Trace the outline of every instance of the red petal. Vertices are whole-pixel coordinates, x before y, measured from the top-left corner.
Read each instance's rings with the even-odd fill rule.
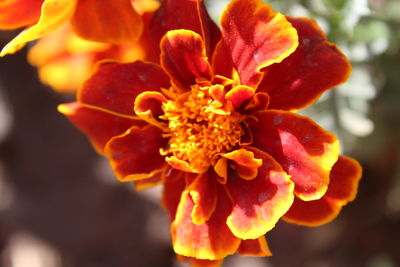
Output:
[[[296,31],[282,14],[274,12],[271,7],[260,0],[233,0],[227,7],[221,17],[222,33],[222,40],[230,55],[234,66],[239,74],[242,84],[254,87],[258,85],[262,77],[260,69],[275,63],[280,62],[292,53],[296,48],[298,44],[298,37]]]
[[[83,85],[78,94],[78,100],[84,103],[103,108],[119,113],[129,115],[133,115],[134,102],[137,95],[145,91],[160,91],[161,87],[169,88],[169,79],[158,65],[137,61],[133,63],[119,63],[105,62],[98,65],[92,75]]]
[[[349,157],[344,156],[340,156],[338,160],[333,167],[330,175],[331,181],[328,188],[327,192],[325,196],[330,199],[345,203],[349,202],[354,200],[356,196],[360,179],[361,179],[362,169],[359,163],[355,160]]]
[[[220,32],[218,28],[209,16],[204,5],[204,0],[163,0],[161,6],[161,8],[154,14],[150,28],[151,33],[155,42],[158,44],[164,34],[171,30],[184,29],[193,31],[201,35],[205,43],[205,47],[207,51],[207,56],[211,56],[216,45],[216,44],[220,39]]]
[[[269,248],[266,240],[264,236],[260,236],[262,237],[255,239],[242,240],[240,246],[238,250],[239,254],[244,255],[248,255],[261,257],[266,256],[272,256],[272,254]]]
[[[163,186],[164,184],[163,190],[162,197],[161,201],[163,205],[167,210],[169,212],[171,221],[175,219],[176,212],[182,193],[186,186],[185,177],[186,173],[172,168],[168,168],[165,173]]]
[[[329,222],[335,218],[340,212],[342,206],[330,201],[324,197],[318,200],[312,201],[304,201],[296,197],[291,207],[287,213],[282,217],[285,221],[301,225],[310,226],[318,226]]]
[[[222,188],[219,188],[218,193],[218,200],[216,210],[208,221],[201,225],[197,225],[193,224],[191,215],[194,205],[188,191],[184,191],[181,198],[175,220],[171,227],[171,231],[174,249],[176,253],[184,256],[193,257],[199,259],[215,260],[222,259],[228,255],[235,253],[240,244],[240,239],[234,237],[226,224],[226,219],[231,209],[231,204]]]
[[[243,134],[240,138],[239,145],[245,146],[243,145],[248,145],[252,144],[253,140],[252,133],[247,123],[245,121],[241,123],[242,131],[243,129]]]
[[[234,65],[232,59],[231,54],[229,50],[223,40],[221,40],[217,45],[215,49],[215,51],[212,57],[212,66],[215,73],[216,74],[223,76],[221,77],[233,78]]]
[[[138,95],[135,100],[134,106],[134,110],[137,116],[142,119],[155,126],[162,128],[168,127],[162,123],[159,118],[163,113],[162,107],[162,103],[167,101],[164,95],[158,92],[147,91],[149,92],[144,92]]]
[[[245,106],[243,112],[243,113],[248,114],[254,113],[254,112],[263,110],[267,108],[269,104],[270,98],[268,94],[263,92],[259,92],[261,93],[256,93],[252,99],[252,101]]]
[[[357,161],[348,157],[340,156],[338,161],[334,165],[330,176],[331,180],[326,194],[320,200],[310,201],[306,202],[296,198],[293,205],[285,215],[284,218],[286,221],[302,225],[311,226],[317,226],[331,221],[339,214],[342,207],[355,198],[357,191],[359,181],[361,177],[361,167]]]
[[[230,101],[231,101],[235,110],[239,110],[241,106],[248,104],[254,95],[255,91],[253,88],[244,85],[240,85],[233,88],[226,94],[225,98]]]
[[[258,121],[251,126],[253,134],[253,143],[252,145],[268,153],[277,160],[291,177],[295,184],[295,192],[298,197],[304,200],[315,200],[321,198],[326,192],[329,181],[329,174],[333,165],[337,161],[339,154],[339,145],[336,136],[324,130],[309,118],[285,111],[269,110],[256,113]]]
[[[323,92],[340,84],[347,80],[351,71],[351,66],[346,58],[335,45],[327,42],[326,37],[314,20],[302,18],[294,18],[288,17],[288,19],[298,31],[300,44],[296,51],[287,58],[281,64],[275,64],[267,68],[262,82],[259,87],[259,90],[267,92],[271,98],[270,108],[288,110],[294,110],[306,107],[314,102]]]
[[[252,180],[243,180],[233,171],[230,172],[228,182],[226,186],[230,197],[233,202],[233,209],[226,222],[234,235],[242,239],[255,239],[263,235],[274,227],[277,221],[286,213],[293,201],[293,183],[285,172],[277,162],[272,157],[265,153],[256,149],[252,149],[256,157],[262,159],[263,164],[258,170],[258,176]]]
[[[148,178],[161,171],[161,170],[165,165],[164,157],[161,156],[159,151],[160,147],[164,147],[165,141],[162,137],[162,132],[159,128],[149,125],[143,128],[133,127],[123,134],[113,138],[106,144],[105,153],[110,160],[111,165],[119,180],[122,181],[131,181]]]
[[[150,112],[154,118],[156,118],[162,114],[163,114],[163,112],[161,106],[163,102],[166,102],[166,99],[163,94],[162,94],[158,92],[147,91],[142,93],[136,97],[135,102],[135,107],[134,109],[136,114],[139,113],[143,113]]]
[[[201,174],[200,173],[191,185],[188,188],[189,193],[194,203],[194,205],[191,216],[192,216],[192,222],[197,225],[201,225],[207,221],[211,216],[215,210],[217,201],[216,182],[215,176],[212,175],[212,171]]]
[[[237,173],[240,177],[246,180],[250,180],[256,178],[258,173],[258,168],[263,165],[262,164],[262,159],[258,158],[256,158],[253,152],[242,148],[243,149],[238,149],[228,153],[223,154],[222,157],[226,158],[234,162],[233,166]]]
[[[146,124],[144,121],[133,118],[124,117],[118,116],[106,110],[103,110],[83,105],[77,102],[67,104],[63,104],[58,107],[58,110],[70,119],[72,123],[87,135],[98,152],[102,154],[106,143],[113,137],[123,133],[132,126],[142,127]]]
[[[9,0],[5,1],[0,1],[0,30],[7,30],[19,28],[31,24],[35,22],[39,19],[41,11],[41,6],[44,0]]]
[[[131,0],[117,0],[109,1],[87,0],[79,0],[73,17],[71,21],[74,31],[80,36],[85,39],[93,41],[117,44],[130,43],[134,42],[139,38],[142,31],[143,23],[140,15],[136,12],[131,3]]]
[[[204,44],[200,36],[194,32],[186,30],[175,30],[173,31],[169,31],[163,38],[160,44],[161,50],[161,65],[164,69],[171,77],[175,83],[185,90],[190,89],[190,86],[196,84],[196,78],[201,78],[211,79],[211,68],[206,57]]]

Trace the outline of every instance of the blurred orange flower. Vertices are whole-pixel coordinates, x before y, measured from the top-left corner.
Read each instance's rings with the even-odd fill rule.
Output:
[[[75,93],[79,86],[91,73],[97,61],[108,59],[116,60],[120,62],[131,62],[137,60],[155,61],[158,57],[150,50],[146,49],[149,41],[148,29],[148,22],[155,10],[146,10],[142,17],[144,25],[143,33],[137,42],[126,44],[113,44],[88,41],[77,36],[68,24],[63,25],[61,28],[41,38],[28,52],[28,59],[29,63],[38,68],[39,77],[42,82],[50,86],[59,93]]]
[[[29,26],[2,49],[0,56],[14,53],[20,49],[28,42],[40,38],[57,29],[70,20],[74,32],[84,39],[99,42],[118,44],[132,43],[140,37],[142,31],[143,25],[141,14],[150,9],[154,9],[158,4],[156,0],[119,0],[109,1],[87,0],[9,0],[0,2],[0,29],[14,29],[25,26]]]
[[[310,105],[325,91],[343,82],[348,78],[351,68],[346,58],[334,45],[327,42],[326,37],[313,20],[288,17],[274,11],[260,0],[233,0],[225,9],[220,20],[222,28],[221,32],[210,19],[202,1],[176,0],[163,2],[150,23],[153,40],[160,38],[160,64],[138,61],[131,63],[102,62],[79,90],[77,102],[58,106],[59,110],[89,137],[97,151],[109,158],[111,165],[120,181],[134,181],[138,190],[160,183],[164,186],[162,201],[172,217],[171,231],[174,251],[195,266],[214,266],[220,264],[225,257],[236,252],[258,256],[271,255],[264,235],[273,228],[279,219],[306,225],[317,225],[332,220],[346,203],[354,199],[362,170],[355,160],[339,155],[339,146],[336,136],[323,129],[310,119],[291,112]]]

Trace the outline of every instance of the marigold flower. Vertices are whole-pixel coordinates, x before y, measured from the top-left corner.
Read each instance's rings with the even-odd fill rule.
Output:
[[[355,160],[339,155],[339,146],[336,136],[323,129],[310,119],[292,112],[312,104],[321,93],[343,82],[348,78],[351,68],[346,58],[334,45],[327,42],[326,37],[313,20],[288,17],[274,11],[260,0],[233,0],[225,9],[220,20],[222,31],[218,30],[208,16],[202,1],[164,1],[162,7],[153,18],[154,36],[163,36],[160,42],[160,65],[139,61],[131,63],[102,62],[79,90],[77,102],[58,106],[59,110],[89,137],[97,151],[109,158],[112,168],[120,181],[134,181],[138,190],[160,183],[164,186],[162,201],[171,216],[171,234],[175,252],[196,266],[218,266],[226,256],[236,252],[258,256],[271,255],[264,235],[273,228],[280,218],[300,224],[317,225],[332,220],[344,205],[355,197],[362,169]],[[174,15],[180,10],[187,10],[178,18]]]
[[[93,41],[117,44],[131,43],[137,40],[142,32],[143,24],[141,16],[146,10],[152,9],[159,4],[153,0],[117,0],[109,1],[87,0],[11,0],[0,3],[0,29],[14,29],[25,26],[29,26],[24,30],[9,43],[0,51],[0,56],[14,53],[23,47],[26,43],[42,37],[58,28],[68,21],[70,21],[73,29],[82,38]]]

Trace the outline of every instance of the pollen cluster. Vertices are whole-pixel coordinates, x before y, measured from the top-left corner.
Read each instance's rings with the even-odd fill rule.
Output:
[[[242,121],[242,115],[231,109],[227,108],[220,102],[212,98],[208,91],[209,87],[200,87],[197,85],[192,87],[191,91],[180,95],[176,99],[168,101],[162,105],[164,113],[162,119],[168,120],[168,124],[170,135],[168,152],[180,160],[186,161],[190,167],[198,172],[204,172],[214,163],[218,154],[230,151],[238,143],[243,132],[240,122]]]

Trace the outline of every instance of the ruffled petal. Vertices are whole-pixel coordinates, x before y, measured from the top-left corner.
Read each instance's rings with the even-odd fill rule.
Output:
[[[42,37],[52,31],[56,29],[69,20],[75,10],[77,0],[45,0],[42,6],[40,18],[38,22],[34,25],[30,27],[23,31],[4,47],[0,53],[0,57],[4,56],[8,54],[12,54],[16,52],[22,48],[26,43]]]
[[[84,133],[88,136],[98,153],[103,154],[106,143],[113,137],[121,134],[133,126],[142,127],[147,123],[134,117],[122,117],[106,110],[97,109],[96,107],[87,106],[77,102],[59,105],[58,108],[59,112],[67,116],[70,121]]]
[[[258,174],[256,178],[250,181],[242,179],[232,170],[229,174],[229,179],[226,185],[229,195],[233,203],[233,207],[232,211],[227,219],[227,224],[234,235],[242,239],[256,239],[272,229],[280,218],[286,213],[293,201],[293,190],[294,186],[290,178],[278,163],[270,156],[266,153],[255,149],[252,149],[256,157],[262,159],[262,165],[258,170]]]
[[[327,223],[334,219],[339,213],[342,207],[355,198],[357,192],[359,180],[361,179],[361,167],[357,161],[348,157],[340,156],[338,160],[333,167],[330,176],[331,180],[327,192],[321,199],[313,201],[303,201],[297,198],[295,200],[288,212],[283,217],[286,221],[302,225],[311,226],[316,226]]]
[[[167,101],[164,95],[158,92],[147,91],[138,95],[135,100],[134,106],[134,110],[137,116],[142,119],[153,125],[157,126],[161,128],[168,127],[164,123],[160,121],[159,116],[163,115],[162,104]]]
[[[165,139],[162,138],[162,132],[159,128],[149,125],[143,128],[132,127],[124,133],[111,139],[105,146],[105,154],[110,160],[111,165],[117,177],[121,181],[133,181],[148,178],[152,176],[157,172],[161,172],[163,167],[165,167],[165,160],[160,154],[159,149],[165,146]]]
[[[248,114],[254,113],[254,112],[263,110],[267,109],[267,108],[269,105],[270,98],[268,94],[263,92],[258,92],[260,93],[256,93],[252,99],[251,102],[246,105],[243,110],[243,113]]]
[[[227,46],[222,39],[216,46],[215,51],[211,59],[212,65],[213,70],[215,74],[220,75],[224,77],[234,78],[234,74],[235,72],[231,54]]]
[[[259,257],[272,256],[272,255],[265,237],[263,236],[260,237],[256,239],[252,239],[242,240],[240,246],[238,250],[239,254],[244,255],[258,256]]]
[[[173,247],[176,253],[184,256],[198,258],[196,259],[217,260],[222,259],[228,255],[235,253],[240,244],[240,240],[232,234],[226,224],[226,219],[231,210],[231,203],[223,189],[219,185],[217,206],[212,216],[208,221],[201,225],[193,224],[191,215],[194,207],[194,203],[187,190],[183,192],[178,208],[175,219],[171,226],[171,231],[173,243]]]
[[[41,6],[44,0],[9,0],[5,1],[0,1],[0,30],[7,30],[16,29],[34,23],[39,20],[41,10]]]
[[[258,90],[267,92],[271,98],[270,108],[286,110],[295,110],[303,108],[313,103],[323,92],[344,82],[348,79],[351,71],[351,65],[347,59],[334,44],[328,42],[325,35],[314,20],[303,18],[296,18],[289,17],[287,18],[297,30],[299,35],[299,46],[296,51],[282,62],[268,67],[265,71],[264,79],[259,86]]]
[[[173,31],[169,31],[162,39],[160,44],[161,50],[160,62],[163,68],[170,76],[173,80],[175,84],[179,85],[184,90],[189,90],[190,86],[196,84],[196,78],[202,78],[211,79],[211,68],[208,62],[203,41],[197,33],[187,30],[175,30]]]
[[[80,36],[85,39],[93,41],[117,44],[131,43],[137,40],[142,32],[143,24],[141,17],[135,10],[132,5],[130,0],[117,0],[109,1],[87,0],[80,0],[71,21],[74,31]]]
[[[169,78],[158,65],[137,61],[133,63],[121,63],[105,62],[98,64],[93,74],[83,85],[78,93],[78,100],[81,102],[113,111],[121,114],[130,115],[134,115],[134,102],[136,97],[141,93],[145,91],[156,91],[160,92],[160,88],[169,88]]]
[[[327,198],[323,197],[320,199],[312,201],[304,201],[296,197],[291,208],[283,217],[284,220],[288,222],[306,226],[318,226],[329,222],[335,218],[340,212],[342,206],[328,200]]]
[[[271,7],[260,0],[233,0],[224,11],[220,20],[222,27],[222,41],[227,49],[232,60],[233,66],[237,71],[240,77],[241,83],[255,88],[261,80],[262,76],[260,69],[268,66],[274,63],[280,62],[292,53],[298,45],[298,37],[296,31],[282,14],[273,11]]]
[[[327,192],[325,196],[333,200],[343,203],[343,205],[355,199],[358,189],[358,185],[362,175],[362,169],[359,163],[355,160],[349,157],[345,156],[340,156],[338,160],[333,167],[330,175],[331,181]]]
[[[238,85],[230,90],[225,96],[225,99],[230,101],[235,109],[235,110],[239,110],[242,106],[248,104],[252,99],[256,91],[252,88],[244,85]]]
[[[243,129],[243,134],[240,138],[239,145],[244,146],[252,144],[253,140],[252,134],[250,129],[247,123],[245,121],[241,123],[242,131]]]
[[[228,153],[222,154],[221,156],[233,162],[232,166],[240,177],[246,180],[250,180],[256,178],[258,174],[258,169],[263,163],[262,159],[256,158],[253,152],[245,149],[241,148]]]
[[[217,161],[213,167],[214,171],[217,175],[216,179],[219,183],[224,184],[226,184],[228,176],[227,169],[228,165],[227,164],[228,160],[226,158],[220,157]]]
[[[160,8],[154,15],[150,27],[150,31],[155,43],[159,43],[164,34],[171,30],[184,29],[190,30],[195,32],[202,36],[205,44],[206,53],[209,58],[211,56],[217,43],[220,39],[220,31],[216,25],[211,19],[206,10],[203,0],[163,0]]]
[[[295,192],[298,197],[306,201],[320,199],[325,193],[329,183],[329,175],[332,167],[337,160],[339,155],[339,144],[336,136],[324,130],[309,118],[285,111],[271,110],[258,112],[255,115],[258,121],[251,125],[253,136],[253,143],[252,145],[268,153],[281,164],[284,169],[291,177],[295,184]]]

